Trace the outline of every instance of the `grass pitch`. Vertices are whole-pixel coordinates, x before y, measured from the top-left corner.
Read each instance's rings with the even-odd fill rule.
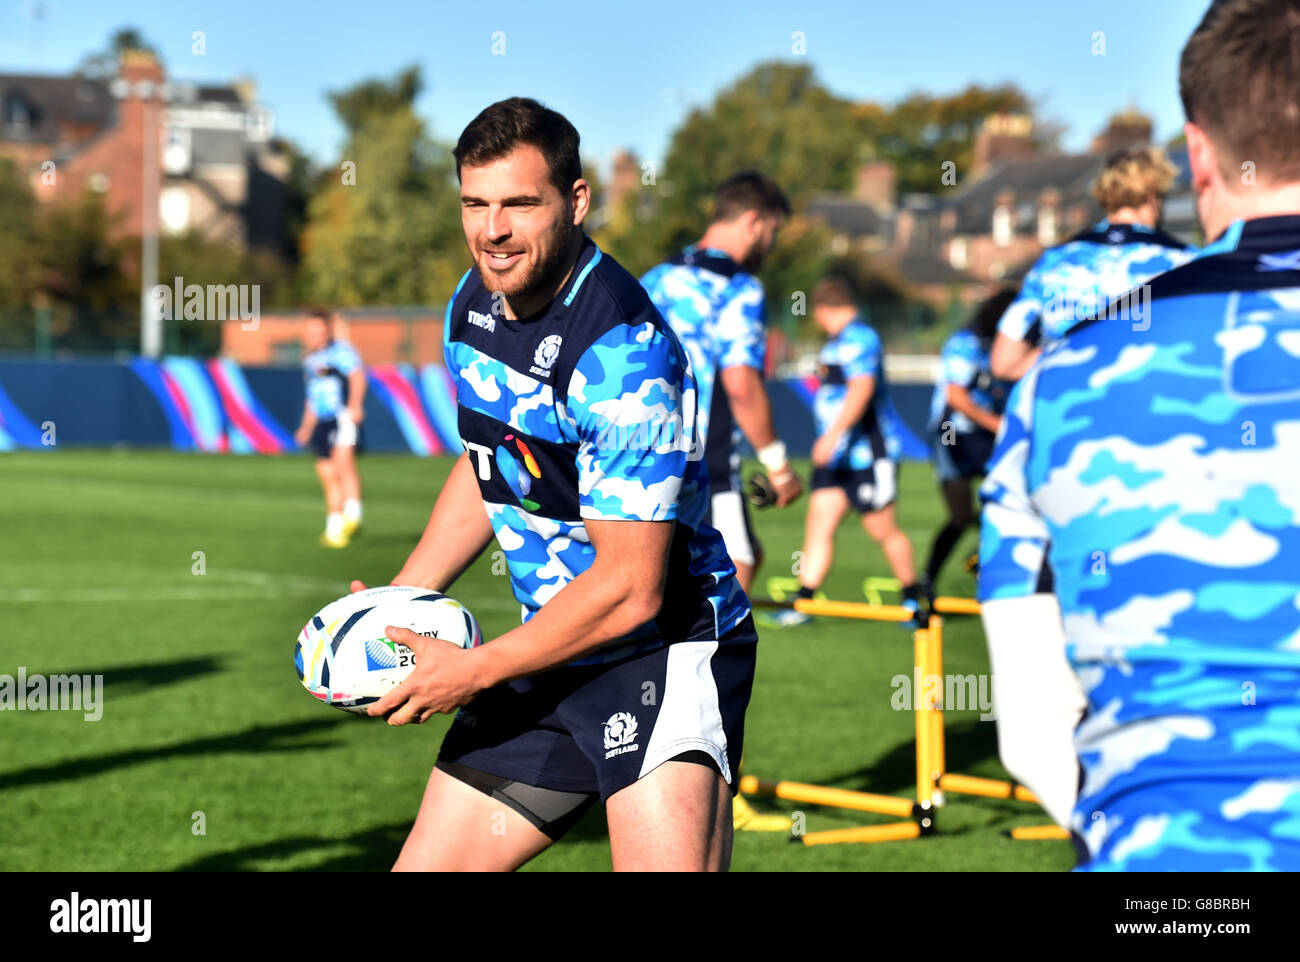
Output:
[[[318,546],[324,511],[309,459],[71,450],[0,455],[0,500],[5,514],[0,564],[0,608],[6,615],[0,650],[0,674],[103,674],[103,717],[95,722],[68,711],[3,711],[0,722],[0,870],[381,870],[389,868],[412,820],[448,719],[397,729],[329,709],[302,692],[292,665],[292,647],[302,622],[356,579],[385,584],[417,541],[451,460],[366,456],[366,530],[344,551]],[[914,794],[913,716],[891,706],[896,675],[911,676],[911,634],[894,625],[820,619],[802,629],[762,630],[755,690],[747,718],[745,768],[755,775],[905,796]],[[1067,842],[1012,842],[1004,830],[1047,821],[1041,810],[1020,803],[950,795],[933,836],[906,842],[803,847],[781,834],[737,834],[733,870],[1065,870],[1075,861]],[[949,770],[1001,778],[994,725],[971,711],[946,711]],[[489,639],[517,622],[518,609],[487,553],[452,591],[477,614]],[[850,518],[839,532],[839,562],[825,589],[831,599],[864,600],[863,580],[888,573],[874,544]],[[907,464],[901,472],[900,516],[921,562],[943,513],[929,466]],[[526,867],[530,870],[608,870],[604,817],[597,807],[560,843]],[[789,578],[803,537],[801,506],[758,513],[755,521],[768,554],[756,594],[765,595],[770,578]],[[945,632],[945,671],[954,674],[987,674],[987,656],[977,619],[950,617]],[[807,831],[888,822],[888,817],[757,799],[760,811],[802,812]],[[941,593],[970,596],[974,584],[959,562],[975,545],[969,534],[945,571]]]

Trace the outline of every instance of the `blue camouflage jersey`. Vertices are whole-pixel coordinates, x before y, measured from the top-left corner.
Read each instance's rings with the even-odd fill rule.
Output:
[[[492,312],[493,300],[475,267],[464,275],[446,312],[444,361],[457,386],[459,432],[470,459],[525,622],[595,561],[586,526],[587,520],[675,521],[662,609],[657,619],[573,665],[598,663],[653,650],[673,641],[715,639],[743,621],[750,609],[718,532],[703,523],[708,497],[703,463],[698,453],[696,387],[685,352],[634,278],[588,239],[571,276],[551,304],[530,319],[513,320]]]
[[[765,306],[764,289],[758,278],[742,269],[729,255],[712,248],[692,246],[643,275],[641,283],[688,353],[698,386],[701,437],[705,446],[708,474],[713,492],[739,489],[740,458],[737,449],[742,436],[733,421],[729,400],[718,381],[721,370],[735,366],[749,366],[763,373],[765,350],[764,317]]]
[[[820,383],[814,397],[813,411],[819,436],[825,433],[839,415],[848,391],[848,382],[853,378],[870,375],[876,379],[868,408],[858,423],[843,434],[827,469],[860,470],[870,468],[877,459],[897,460],[901,449],[897,412],[892,403],[884,375],[882,345],[877,333],[858,315],[836,335],[826,341],[818,355],[818,375]]]
[[[360,367],[362,362],[355,349],[347,341],[330,341],[327,346],[304,357],[302,363],[306,396],[313,412],[319,420],[335,419],[346,406],[349,392],[348,375]]]
[[[1090,870],[1300,869],[1300,399],[1300,215],[1237,222],[1196,260],[1152,281],[1149,324],[1092,319],[1068,334],[1013,391],[985,486],[979,597],[984,601],[1031,594],[1046,554],[1063,614],[1068,656],[1088,696],[1087,711],[1075,734],[1083,778],[1072,825],[1090,857],[1081,867]]]
[[[1014,340],[1049,343],[1063,335],[1071,326],[1106,309],[1113,301],[1155,276],[1182,265],[1195,256],[1195,251],[1167,233],[1136,224],[1112,224],[1104,220],[1063,244],[1046,250],[1025,277],[1019,294],[1000,319],[998,332]],[[1124,309],[1140,312],[1140,302]]]
[[[945,422],[951,421],[953,432],[963,435],[988,432],[976,424],[966,415],[950,407],[947,400],[947,387],[953,385],[967,389],[976,405],[997,414],[1001,414],[1011,387],[1009,382],[993,378],[990,367],[990,344],[969,328],[964,328],[951,335],[942,348],[939,373],[932,398],[929,427],[931,431],[941,430]]]

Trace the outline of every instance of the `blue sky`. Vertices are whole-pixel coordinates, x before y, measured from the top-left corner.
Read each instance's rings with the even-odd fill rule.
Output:
[[[323,163],[337,159],[343,134],[324,95],[369,76],[391,76],[404,65],[420,63],[427,88],[417,103],[434,136],[450,142],[480,108],[515,93],[533,96],[566,113],[582,134],[584,155],[606,166],[617,147],[629,147],[645,159],[661,159],[673,130],[687,114],[761,59],[792,59],[793,34],[800,30],[820,81],[842,97],[890,102],[916,89],[950,94],[970,83],[1017,83],[1039,102],[1041,115],[1066,126],[1064,147],[1081,150],[1110,114],[1133,104],[1155,117],[1158,141],[1177,133],[1182,121],[1176,83],[1178,54],[1209,0],[1092,0],[1078,4],[1053,0],[877,0],[722,3],[607,0],[582,5],[541,0],[454,4],[429,0],[192,0],[0,0],[0,72],[65,72],[122,26],[134,25],[161,51],[170,76],[184,80],[227,81],[243,73],[257,80],[261,99],[275,109],[277,129]],[[193,31],[205,33],[205,55],[191,53]],[[1105,55],[1093,55],[1095,33],[1104,33]],[[30,16],[38,5],[47,11],[44,20]]]

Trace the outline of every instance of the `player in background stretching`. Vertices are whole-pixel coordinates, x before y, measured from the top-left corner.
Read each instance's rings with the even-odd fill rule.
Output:
[[[1188,261],[1195,252],[1184,243],[1158,229],[1164,199],[1177,172],[1159,148],[1135,146],[1108,156],[1091,189],[1106,218],[1063,244],[1046,250],[1024,278],[1020,294],[1001,319],[991,353],[991,370],[995,378],[1015,382],[1037,361],[1043,346],[1060,337],[1073,324],[1106,308],[1112,300],[1141,285],[1152,277]]]
[[[1179,80],[1193,185],[1207,246],[1195,260],[1152,281],[1149,310],[1140,318],[1099,317],[1075,327],[1013,391],[982,495],[985,501],[980,592],[992,661],[1001,751],[1007,768],[1072,825],[1085,870],[1300,870],[1300,740],[1300,473],[1295,469],[1300,442],[1300,4],[1293,0],[1217,0],[1182,50]],[[1070,740],[1071,719],[1056,706],[1070,699],[1071,680],[1086,694],[1087,713]],[[1054,595],[1034,592],[1044,556],[1054,576]]]
[[[764,326],[765,290],[756,273],[775,244],[778,230],[790,212],[789,202],[777,184],[760,172],[748,171],[732,175],[715,189],[712,221],[699,241],[646,273],[640,282],[686,349],[698,385],[700,420],[710,491],[710,523],[721,532],[741,585],[748,594],[762,560],[762,547],[754,533],[741,485],[738,445],[741,433],[750,441],[770,479],[777,506],[784,507],[801,495],[802,486],[773,427],[770,402],[763,379],[766,339]],[[733,823],[735,830],[788,832],[792,823],[788,816],[758,814],[741,794],[733,797]]]
[[[899,448],[899,417],[890,398],[884,375],[882,347],[877,333],[860,316],[852,289],[845,279],[830,275],[816,284],[812,296],[814,320],[829,337],[818,356],[820,384],[814,400],[814,413],[819,435],[812,449],[813,472],[798,597],[812,599],[832,567],[836,529],[851,506],[860,514],[863,529],[878,543],[895,578],[902,584],[903,605],[918,611],[920,600],[911,541],[897,523],[895,510]],[[782,626],[797,626],[811,621],[810,616],[789,607],[776,613],[775,620]]]
[[[467,650],[392,628],[388,637],[415,650],[419,664],[408,680],[369,709],[398,725],[461,709],[447,734],[396,870],[514,869],[551,845],[598,799],[604,801],[615,870],[720,870],[729,866],[731,836],[729,785],[734,786],[755,662],[756,636],[749,607],[717,531],[705,524],[707,485],[703,461],[696,456],[696,389],[684,350],[637,281],[585,235],[591,190],[581,174],[578,133],[562,115],[526,98],[513,98],[489,106],[465,128],[455,149],[465,235],[475,266],[464,275],[447,309],[444,358],[458,389],[459,428],[466,450],[442,487],[423,536],[393,583],[447,590],[495,538],[505,556],[524,623],[478,648]]]
[[[931,599],[941,569],[967,527],[978,518],[973,507],[971,482],[983,476],[1011,384],[993,378],[989,367],[989,353],[999,319],[1016,296],[1015,290],[1005,289],[982,301],[969,324],[951,335],[941,351],[941,367],[931,405],[930,430],[935,439],[936,475],[948,512],[948,520],[932,541],[922,585],[923,594]]]
[[[743,588],[749,592],[762,558],[762,548],[753,531],[741,484],[738,446],[741,434],[750,441],[774,486],[777,506],[786,506],[800,496],[803,486],[787,460],[786,447],[773,428],[770,402],[763,379],[765,347],[765,291],[756,273],[775,244],[777,233],[791,207],[776,183],[759,172],[741,172],[727,179],[715,190],[713,220],[699,241],[643,275],[642,284],[689,354],[698,387],[701,427],[709,479],[711,510],[710,523],[721,532]]]
[[[351,344],[331,336],[331,314],[324,310],[314,310],[304,326],[302,342],[305,355],[302,362],[306,397],[302,420],[295,434],[296,441],[302,448],[310,444],[316,457],[316,470],[322,486],[327,507],[327,521],[320,543],[333,548],[345,548],[362,523],[361,484],[354,455],[364,414],[366,374],[360,357]]]

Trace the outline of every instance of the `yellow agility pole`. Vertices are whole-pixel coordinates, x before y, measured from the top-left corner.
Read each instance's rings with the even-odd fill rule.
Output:
[[[944,679],[942,657],[942,618],[936,615],[930,618],[926,641],[926,667],[923,671],[922,679],[933,677],[940,679],[940,683],[935,686],[925,713],[929,745],[929,767],[926,771],[933,786],[932,801],[938,807],[945,802],[939,781],[945,769],[945,748],[943,710]]]
[[[796,782],[763,780],[747,774],[740,781],[740,791],[745,794],[759,794],[824,806],[876,813],[912,819],[904,822],[809,833],[795,838],[806,845],[901,840],[915,838],[933,831],[933,811],[929,800],[932,782],[917,777],[919,799],[915,801],[909,799]],[[812,615],[871,621],[909,622],[917,615],[912,609],[896,606],[808,599],[795,599],[786,603],[753,599],[751,603],[756,608],[794,607],[798,611]],[[929,743],[926,724],[918,711],[917,730],[919,752]],[[927,650],[919,640],[919,633],[914,633],[914,647],[917,658],[924,660]]]
[[[798,802],[911,818],[912,821],[809,833],[797,838],[806,845],[901,840],[921,837],[934,831],[934,807],[943,804],[945,792],[1040,803],[1036,796],[1025,787],[1010,781],[955,774],[946,772],[943,685],[925,684],[930,677],[942,678],[943,613],[971,615],[980,613],[980,605],[975,599],[935,597],[928,625],[913,632],[914,667],[921,677],[921,691],[914,692],[916,773],[916,801],[895,797],[795,782],[762,780],[748,774],[740,779],[740,791],[745,794],[761,794]],[[872,621],[909,622],[917,615],[912,609],[899,606],[811,599],[793,599],[787,602],[752,600],[753,608],[792,608],[809,615]],[[1015,839],[1068,839],[1068,834],[1054,825],[1024,827],[1008,833]]]
[[[1066,840],[1070,839],[1070,833],[1065,829],[1055,824],[1036,826],[1024,826],[1011,829],[1008,835],[1015,840]]]
[[[780,798],[785,800],[906,817],[913,815],[915,804],[908,799],[789,781],[766,781],[746,774],[740,780],[740,791],[745,794],[763,795]]]
[[[944,790],[956,793],[1003,799],[1011,799],[1038,804],[1039,800],[1033,792],[1023,786],[1011,781],[948,773],[943,773],[938,780],[939,786]]]
[[[828,830],[809,833],[800,838],[804,845],[836,844],[853,842],[860,843],[907,840],[918,838],[927,833],[933,819],[925,818],[918,821],[902,822],[876,826],[865,826],[843,829]]]
[[[932,710],[925,695],[924,680],[927,676],[929,668],[930,640],[929,632],[925,627],[914,631],[914,664],[922,680],[921,691],[913,691],[913,709],[915,726],[916,778],[918,804],[931,805],[934,783],[930,775],[934,760],[933,730],[930,719]]]
[[[942,614],[978,615],[981,610],[979,602],[975,599],[941,596],[933,599],[932,611]]]

